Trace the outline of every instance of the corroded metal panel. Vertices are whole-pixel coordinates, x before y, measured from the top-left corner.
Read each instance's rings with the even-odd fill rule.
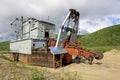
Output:
[[[53,54],[54,55],[60,54],[64,54],[68,52],[63,48],[61,47],[56,48],[54,47],[49,47],[51,51]]]

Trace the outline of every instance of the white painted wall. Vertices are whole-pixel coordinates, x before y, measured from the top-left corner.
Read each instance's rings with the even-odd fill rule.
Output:
[[[31,54],[32,40],[30,38],[29,40],[25,40],[15,41],[10,43],[10,51],[12,52],[16,52],[24,54]]]
[[[38,39],[44,39],[45,33],[45,27],[40,23],[39,22],[38,31]]]
[[[49,37],[51,38],[55,38],[55,26],[52,25],[48,23],[43,21],[39,21],[35,19],[31,19],[33,18],[30,19],[23,24],[23,39],[33,38],[34,39],[44,39],[45,35],[45,31],[49,32]]]
[[[38,29],[34,29],[30,31],[30,38],[35,39],[37,39],[38,33]]]

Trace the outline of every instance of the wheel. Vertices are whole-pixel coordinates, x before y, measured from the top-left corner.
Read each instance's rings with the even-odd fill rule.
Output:
[[[95,59],[99,60],[103,58],[104,57],[103,53],[98,52],[97,54],[96,52]]]

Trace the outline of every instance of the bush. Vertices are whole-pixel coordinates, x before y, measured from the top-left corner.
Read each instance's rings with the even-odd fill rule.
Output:
[[[41,69],[42,70],[32,69],[31,68],[31,72],[32,72],[30,77],[29,80],[46,80],[45,75],[45,70]]]

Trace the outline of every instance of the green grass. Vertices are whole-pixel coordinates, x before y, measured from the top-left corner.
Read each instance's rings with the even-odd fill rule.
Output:
[[[9,51],[10,50],[9,46],[9,42],[7,41],[5,42],[0,42],[0,51]]]
[[[100,30],[93,33],[80,36],[78,36],[77,40],[81,42],[82,46],[91,50],[95,51],[99,51],[104,52],[110,50],[114,48],[116,49],[120,49],[120,25],[113,25],[115,26],[108,27]]]
[[[30,75],[29,80],[46,80],[45,73],[46,70],[44,69],[38,70],[34,68],[32,68],[31,71],[31,77]]]
[[[2,54],[0,54],[0,58],[13,62],[11,61],[14,61],[4,55]]]
[[[77,72],[67,72],[63,71],[65,72],[59,73],[58,78],[55,79],[57,80],[83,80],[81,74],[80,74]]]

